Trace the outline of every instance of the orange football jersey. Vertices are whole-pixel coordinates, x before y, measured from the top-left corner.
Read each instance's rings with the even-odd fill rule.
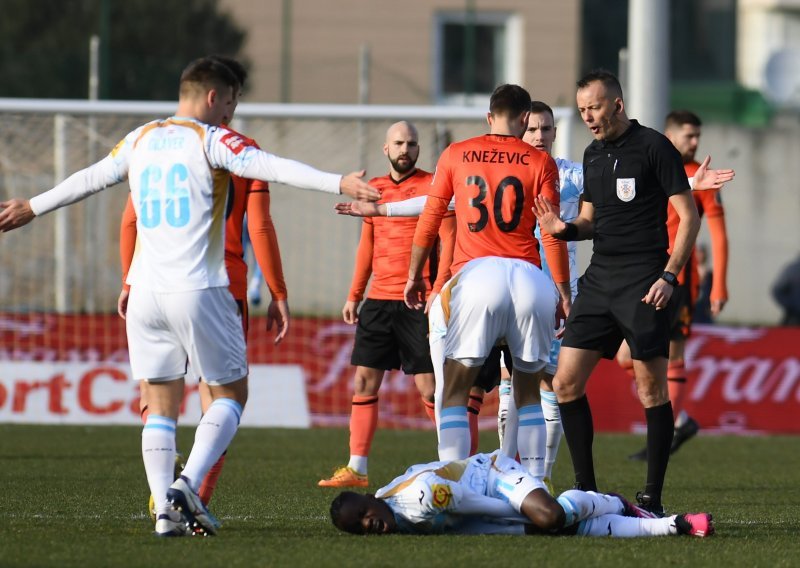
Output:
[[[692,195],[701,218],[707,217],[712,244],[713,272],[714,276],[711,296],[711,300],[727,299],[726,275],[727,271],[727,238],[724,221],[724,210],[719,189],[693,191]],[[680,284],[690,284],[692,303],[696,298],[699,286],[699,274],[695,257],[693,253],[684,268],[678,276]],[[669,241],[668,253],[672,254],[680,218],[670,203],[668,207],[667,226]],[[686,177],[693,177],[700,164],[695,161],[685,164]]]
[[[368,297],[372,299],[391,300],[403,300],[413,239],[418,219],[397,217],[377,217],[363,219],[362,231],[356,258],[356,264],[348,300],[361,302],[371,275],[371,281]],[[397,182],[389,175],[371,179],[369,183],[381,192],[380,203],[401,201],[427,194],[431,186],[432,174],[418,169]],[[423,275],[429,290],[438,291],[449,277],[449,261],[445,260],[446,254],[443,250],[443,255],[433,255],[425,267]],[[453,219],[443,224],[440,234],[445,250],[448,240],[452,242],[455,227]],[[431,281],[431,273],[436,274],[436,283]]]
[[[442,216],[450,200],[454,195],[457,224],[454,258],[452,269],[454,275],[467,261],[480,257],[495,256],[527,260],[541,267],[537,241],[534,236],[536,221],[532,208],[536,196],[543,195],[558,209],[560,203],[558,170],[554,160],[544,152],[537,150],[517,137],[488,134],[450,145],[440,157],[428,201],[414,240],[418,246],[426,247],[431,245],[431,220]],[[568,264],[565,243],[545,233],[542,242],[555,282],[569,282]]]

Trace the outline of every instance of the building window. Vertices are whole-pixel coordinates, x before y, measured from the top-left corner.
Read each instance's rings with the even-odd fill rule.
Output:
[[[473,11],[439,12],[435,18],[434,41],[434,99],[438,102],[454,104],[484,104],[496,86],[503,83],[522,83],[522,68],[521,17],[510,13]]]

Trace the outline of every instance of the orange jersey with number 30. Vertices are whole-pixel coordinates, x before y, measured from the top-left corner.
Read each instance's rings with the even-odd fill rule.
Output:
[[[454,275],[466,262],[475,258],[493,256],[526,260],[541,267],[537,241],[534,235],[536,219],[532,210],[535,197],[543,194],[558,210],[560,201],[558,168],[554,160],[544,152],[537,150],[517,137],[488,134],[450,145],[440,156],[428,201],[414,239],[416,245],[426,247],[432,241],[428,225],[432,218],[441,217],[441,210],[455,195],[455,209],[457,222],[456,241],[452,271]],[[555,282],[570,282],[565,243],[545,233],[541,239]]]

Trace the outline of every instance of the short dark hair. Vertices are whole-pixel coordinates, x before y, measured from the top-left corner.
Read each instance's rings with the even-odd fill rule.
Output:
[[[236,59],[228,56],[216,54],[208,57],[224,64],[233,72],[237,79],[241,88],[243,88],[249,74],[243,64]]]
[[[531,101],[530,112],[533,114],[549,113],[551,117],[554,121],[554,113],[551,107],[547,104],[542,101]]]
[[[497,87],[492,94],[490,100],[490,112],[493,116],[504,115],[513,118],[518,116],[530,110],[531,100],[530,95],[525,89],[520,86],[511,84],[504,84]]]
[[[702,122],[698,115],[688,110],[672,110],[667,116],[665,122],[665,128],[680,127],[687,124],[697,127],[702,127]]]
[[[613,98],[618,98],[623,99],[623,91],[618,79],[613,73],[603,69],[598,69],[590,72],[580,79],[577,83],[578,89],[585,89],[591,83],[600,81],[604,86],[608,94]]]
[[[183,71],[180,78],[180,96],[193,95],[200,91],[223,87],[228,87],[235,89],[239,84],[235,73],[226,64],[219,60],[211,57],[204,57],[192,61]]]
[[[353,527],[348,527],[341,524],[341,511],[347,501],[356,497],[360,494],[350,491],[343,491],[332,502],[330,508],[330,515],[334,526],[340,530],[354,534],[361,534],[351,530]]]

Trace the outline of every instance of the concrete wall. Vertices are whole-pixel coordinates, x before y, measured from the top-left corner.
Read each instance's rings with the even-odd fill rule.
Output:
[[[243,54],[252,62],[250,86],[246,98],[249,102],[358,103],[358,62],[361,45],[369,45],[372,57],[370,102],[381,104],[431,104],[432,98],[434,23],[438,11],[463,11],[468,3],[463,0],[408,0],[398,3],[381,0],[304,0],[291,2],[290,81],[290,101],[281,101],[281,59],[283,4],[282,0],[221,0],[220,5],[249,33]],[[522,61],[520,83],[527,86],[535,96],[559,105],[572,101],[574,83],[579,72],[580,4],[579,0],[509,0],[499,3],[489,0],[474,0],[475,10],[519,14],[521,22],[520,52],[509,55]]]

